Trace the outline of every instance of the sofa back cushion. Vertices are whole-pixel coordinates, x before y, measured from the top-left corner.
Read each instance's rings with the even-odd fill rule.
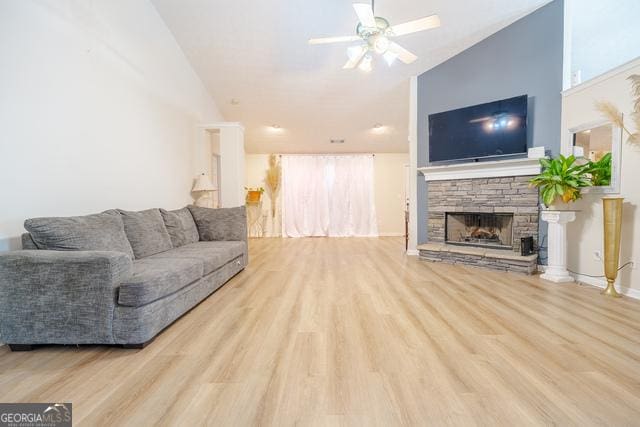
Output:
[[[170,211],[160,209],[161,214],[166,228],[170,237],[173,247],[175,248],[199,241],[199,236],[197,228],[191,213],[187,207],[181,209]]]
[[[69,217],[52,217],[27,219],[24,224],[25,229],[29,232],[34,243],[38,249],[53,250],[107,251],[123,252],[133,258],[133,251],[125,233],[122,219],[119,213],[113,209],[102,213],[83,216]]]
[[[154,254],[172,249],[171,239],[170,238],[161,215],[159,209],[150,209],[142,211],[134,212],[131,211],[119,210],[124,225],[124,229],[136,259],[144,258]]]
[[[23,233],[21,236],[22,249],[25,250],[37,250],[38,248],[33,239],[30,233]]]
[[[189,205],[188,207],[191,212],[197,227],[201,241],[247,241],[247,234],[246,211],[245,206],[229,208],[220,208],[214,209]]]

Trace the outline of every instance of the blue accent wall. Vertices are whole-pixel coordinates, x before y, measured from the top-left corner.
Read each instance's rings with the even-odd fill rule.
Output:
[[[555,0],[432,69],[418,76],[418,145],[417,149],[418,167],[426,166],[428,161],[428,114],[436,113],[525,94],[529,95],[528,130],[528,146],[545,146],[554,155],[559,153],[561,132],[561,100],[563,65],[564,0]],[[417,179],[418,243],[427,242],[427,185],[420,173]],[[547,231],[541,223],[541,243]]]

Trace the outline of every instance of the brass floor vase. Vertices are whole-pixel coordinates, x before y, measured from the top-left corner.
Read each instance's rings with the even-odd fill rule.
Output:
[[[604,264],[605,276],[607,280],[607,286],[602,294],[612,297],[620,297],[614,286],[616,278],[618,274],[620,247],[623,202],[623,198],[615,197],[603,197],[604,246]]]

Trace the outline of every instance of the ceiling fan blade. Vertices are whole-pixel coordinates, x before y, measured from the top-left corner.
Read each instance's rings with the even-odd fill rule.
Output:
[[[377,26],[374,15],[372,7],[370,3],[353,3],[353,6],[360,22],[364,27],[376,28]]]
[[[436,28],[440,26],[440,20],[438,15],[432,15],[426,17],[400,24],[392,26],[391,30],[395,36],[401,36],[407,34],[413,33],[430,29]]]
[[[365,46],[354,46],[348,49],[349,60],[345,64],[342,69],[351,69],[355,68],[366,54],[367,50]]]
[[[359,36],[356,35],[352,36],[341,36],[321,38],[315,38],[309,39],[308,43],[312,45],[323,44],[335,43],[342,42],[348,42],[360,40],[362,39]]]
[[[388,50],[396,54],[401,61],[406,64],[413,63],[417,58],[417,56],[394,42],[390,42]]]

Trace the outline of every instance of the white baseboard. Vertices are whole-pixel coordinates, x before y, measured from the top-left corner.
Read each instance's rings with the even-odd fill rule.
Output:
[[[600,288],[606,288],[607,284],[606,280],[599,278],[595,278],[579,274],[569,273],[576,281],[590,285]],[[631,288],[621,288],[617,283],[616,287],[619,293],[628,297],[636,299],[640,299],[640,290]]]
[[[576,282],[580,282],[586,284],[600,288],[605,288],[607,283],[605,279],[597,278],[586,276],[581,274],[569,273],[573,277]]]
[[[419,251],[416,249],[408,249],[406,252],[407,255],[410,256],[419,256]]]
[[[607,285],[606,279],[602,278],[597,278],[575,273],[568,273],[573,277],[576,282],[578,282],[596,287],[604,289]],[[631,288],[620,288],[619,283],[616,288],[619,292],[619,293],[628,297],[636,299],[640,299],[640,290]],[[544,272],[546,266],[538,265],[538,269]]]
[[[404,233],[390,232],[388,233],[379,233],[379,237],[404,237],[405,235]]]

